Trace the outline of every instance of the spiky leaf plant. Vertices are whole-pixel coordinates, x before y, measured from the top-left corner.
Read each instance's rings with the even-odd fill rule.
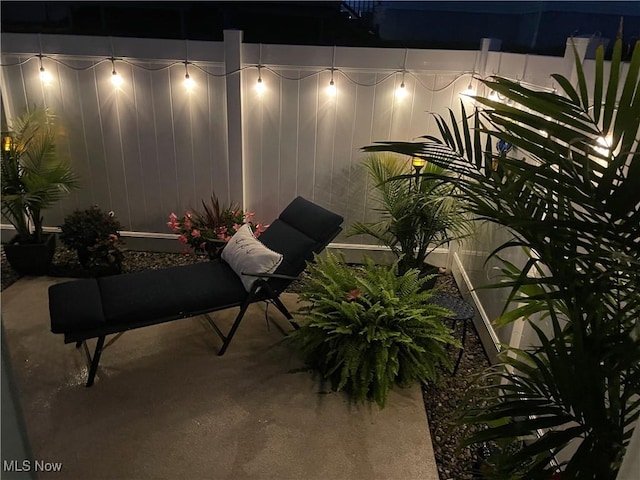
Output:
[[[301,348],[309,364],[318,369],[336,391],[345,390],[357,401],[373,400],[382,408],[393,385],[405,386],[437,378],[437,366],[452,368],[447,351],[447,345],[460,346],[448,327],[443,322],[442,318],[451,314],[448,310],[428,302],[434,292],[420,290],[427,278],[420,278],[418,270],[412,269],[398,276],[397,262],[391,266],[375,265],[371,259],[365,257],[363,266],[358,268],[347,265],[342,257],[329,253],[325,258],[317,257],[308,268],[309,276],[302,288],[300,299],[309,303],[296,313],[304,317],[302,329],[294,333],[294,340]]]
[[[375,153],[367,156],[363,163],[373,184],[374,198],[378,205],[376,209],[383,216],[379,222],[354,222],[348,231],[349,235],[365,234],[373,237],[382,244],[389,247],[399,261],[398,266],[401,274],[412,268],[424,269],[427,256],[437,248],[454,240],[460,240],[472,234],[471,223],[465,215],[464,200],[455,195],[455,188],[449,182],[409,175],[410,167],[408,160],[395,154]],[[425,173],[446,175],[446,171],[441,167],[429,162],[424,167]]]
[[[54,205],[73,189],[78,187],[78,177],[74,174],[69,162],[56,151],[56,141],[58,134],[52,112],[45,108],[32,108],[11,121],[11,142],[8,149],[2,149],[0,171],[2,198],[2,213],[16,229],[19,243],[40,243],[43,239],[43,220],[42,211]]]
[[[581,61],[576,54],[577,89],[562,75],[553,76],[564,91],[564,95],[537,90],[498,76],[482,82],[509,102],[476,96],[481,107],[474,112],[473,129],[465,117],[460,123],[464,135],[458,133],[454,114],[451,122],[439,119],[441,138],[429,137],[417,143],[386,142],[365,150],[390,151],[417,156],[448,167],[459,175],[456,185],[464,193],[475,216],[510,228],[515,238],[496,249],[521,246],[530,254],[523,268],[504,263],[508,280],[500,285],[512,289],[500,323],[527,319],[535,330],[540,344],[503,355],[503,363],[488,373],[493,386],[480,388],[486,402],[485,409],[464,412],[461,421],[485,425],[482,431],[468,439],[467,443],[516,440],[522,442],[520,453],[506,452],[493,458],[497,478],[547,479],[559,471],[563,479],[615,479],[640,411],[640,282],[640,162],[637,151],[640,128],[640,46],[637,42],[625,76],[621,60],[622,41],[615,42],[606,83],[603,47],[596,52],[594,81],[587,83]],[[508,154],[496,154],[491,147],[497,138],[517,147]],[[543,331],[540,317],[551,323],[552,333]]]

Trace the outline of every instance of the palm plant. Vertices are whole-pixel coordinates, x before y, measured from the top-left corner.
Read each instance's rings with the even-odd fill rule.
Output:
[[[517,441],[521,444],[517,451],[507,450],[491,458],[496,478],[549,478],[560,471],[562,478],[614,479],[640,411],[640,340],[638,320],[640,312],[640,163],[637,152],[640,123],[640,47],[637,43],[624,79],[621,62],[622,41],[616,41],[606,84],[603,47],[597,49],[593,84],[588,86],[580,58],[576,55],[577,89],[562,75],[553,76],[564,91],[564,95],[536,90],[504,78],[494,77],[482,82],[509,103],[482,97],[474,98],[482,107],[474,111],[472,129],[463,109],[461,134],[454,114],[450,123],[438,117],[441,138],[429,137],[417,143],[387,142],[366,148],[371,151],[389,151],[422,157],[458,173],[457,186],[467,198],[474,216],[511,228],[515,239],[500,246],[492,255],[510,247],[522,247],[530,254],[523,268],[503,262],[506,280],[497,286],[510,288],[510,295],[499,325],[519,319],[527,319],[537,334],[539,345],[520,350],[506,347],[499,364],[486,373],[487,385],[477,389],[485,403],[482,409],[463,409],[461,421],[483,426],[466,443]],[[527,158],[495,153],[491,147],[496,138],[515,146]],[[549,320],[553,333],[544,332],[539,324],[540,319]]]
[[[43,238],[43,220],[42,211],[50,207],[79,185],[69,163],[56,153],[56,132],[54,122],[54,117],[48,109],[34,108],[13,120],[10,141],[3,145],[1,167],[2,214],[9,220],[16,230],[18,243],[41,243]]]
[[[409,174],[406,160],[397,155],[376,153],[365,157],[364,165],[374,185],[376,197],[382,217],[380,221],[374,223],[356,222],[350,228],[348,235],[365,234],[371,236],[390,249],[399,260],[398,266],[400,275],[412,268],[424,269],[426,257],[437,248],[454,240],[459,240],[469,235],[471,223],[464,214],[464,201],[455,195],[455,189],[448,183],[429,177],[423,179]],[[445,169],[428,161],[424,167],[424,172],[431,175],[446,175]]]

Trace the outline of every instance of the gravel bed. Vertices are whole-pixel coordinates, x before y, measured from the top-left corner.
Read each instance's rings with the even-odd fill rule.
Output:
[[[438,382],[423,385],[423,398],[428,419],[440,480],[470,480],[474,478],[472,471],[477,458],[477,448],[467,447],[459,450],[459,443],[468,435],[468,426],[454,424],[455,414],[463,399],[467,397],[469,389],[474,379],[488,367],[490,363],[474,326],[469,322],[462,358],[456,375],[444,372]],[[450,273],[439,278],[435,288],[452,295],[461,296],[455,281]],[[461,339],[461,325],[457,326],[456,337]],[[452,351],[453,359],[457,359],[458,351]]]
[[[465,349],[458,372],[455,376],[443,371],[439,382],[423,385],[423,397],[428,419],[440,480],[469,480],[473,478],[471,471],[476,458],[475,451],[470,448],[459,449],[458,444],[468,432],[464,426],[454,425],[453,420],[456,409],[466,394],[473,377],[490,365],[474,327],[469,325],[466,338]],[[167,266],[184,265],[203,261],[207,261],[207,257],[172,253],[126,251],[122,267],[123,273],[162,268]],[[59,277],[87,277],[91,275],[80,266],[75,253],[62,246],[58,246],[49,275]],[[6,262],[3,250],[1,256],[1,290],[5,289],[20,278]],[[446,273],[439,278],[435,287],[446,293],[459,296],[459,291],[452,275]],[[454,360],[459,352],[451,350],[452,359]],[[294,292],[297,286],[294,282],[290,289]],[[456,334],[460,338],[461,332]]]

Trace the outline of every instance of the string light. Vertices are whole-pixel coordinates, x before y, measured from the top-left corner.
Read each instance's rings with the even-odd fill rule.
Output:
[[[39,75],[42,82],[46,85],[50,84],[52,80],[52,78],[51,74],[44,69],[42,61],[42,54],[38,54],[40,68],[39,71]]]
[[[405,49],[405,52],[403,64],[402,77],[400,86],[396,89],[395,94],[396,98],[401,100],[402,99],[406,97],[408,93],[406,89],[404,80],[405,80],[406,65],[407,61],[408,53],[408,49]]]
[[[333,67],[331,72],[334,79],[334,88],[336,87],[335,76],[336,71],[340,72],[346,81],[358,86],[367,87],[374,87],[383,83],[399,73],[404,76],[409,75],[415,80],[416,86],[430,92],[441,92],[451,87],[462,77],[473,73],[468,71],[459,73],[451,72],[452,77],[447,83],[435,88],[431,85],[425,83],[420,76],[404,69],[394,71],[378,77],[373,82],[360,82],[346,71]],[[323,68],[296,76],[288,76],[278,71],[261,64],[255,65],[246,65],[232,71],[216,73],[209,70],[203,66],[212,62],[205,62],[201,65],[193,62],[187,62],[192,68],[196,68],[206,75],[212,77],[227,77],[249,69],[257,68],[259,72],[258,83],[263,83],[261,75],[261,69],[267,69],[276,77],[286,80],[299,81],[321,74],[329,69]],[[59,58],[46,57],[50,61],[75,71],[86,71],[94,69],[105,62],[112,62],[112,80],[118,87],[122,85],[123,79],[117,74],[114,63],[116,58],[112,55],[86,66],[78,66],[67,63]],[[185,65],[185,60],[173,61],[168,61],[162,67],[150,67],[146,65],[125,59],[116,59],[133,67],[151,72],[155,72],[170,69],[177,65]],[[39,60],[41,72],[46,71],[42,76],[43,83],[52,81],[52,77],[42,64],[42,60],[45,56],[41,54],[36,54],[13,63],[0,63],[2,67],[20,66],[36,58]],[[558,86],[554,85],[543,89],[550,92],[557,92]],[[256,86],[259,92],[266,92],[266,85]],[[541,88],[540,86],[531,83],[521,82],[534,88]],[[508,99],[497,93],[499,101],[504,102]],[[412,92],[403,81],[408,96]],[[472,79],[469,84],[473,90]],[[466,96],[471,92],[465,91]],[[489,98],[494,99],[493,93]],[[510,100],[507,104],[514,104]],[[472,96],[477,94],[473,91]]]
[[[466,89],[461,93],[461,95],[468,96],[475,96],[476,94],[476,92],[472,84],[472,80],[470,80],[468,85]]]
[[[327,88],[327,93],[331,96],[336,96],[337,93],[337,89],[333,80],[333,78],[329,83],[329,84]]]
[[[194,88],[195,84],[194,80],[190,77],[188,69],[189,61],[188,62],[189,54],[189,46],[188,41],[189,40],[185,39],[185,52],[186,54],[184,64],[185,68],[184,85],[187,92],[191,92]]]
[[[332,61],[332,65],[330,70],[331,74],[331,76],[329,84],[327,88],[327,94],[330,96],[336,96],[337,92],[337,89],[335,85],[334,79],[335,61],[336,51],[336,47],[335,44],[333,48]]]
[[[469,72],[451,73],[454,76],[445,84],[436,88],[424,83],[420,76],[408,71],[395,71],[388,73],[372,82],[360,82],[351,76],[349,73],[338,68],[334,68],[333,72],[340,72],[345,79],[352,84],[364,87],[374,87],[383,83],[399,73],[409,75],[424,89],[429,92],[438,92],[443,91],[450,87],[462,77],[469,74]],[[192,68],[196,68],[206,75],[213,77],[227,77],[249,69],[266,69],[279,78],[287,80],[300,81],[314,76],[319,75],[328,70],[327,67],[298,76],[291,77],[283,74],[276,70],[262,65],[247,65],[234,70],[219,74],[209,71],[201,65],[191,62],[188,63]],[[94,69],[105,62],[113,62],[117,59],[113,57],[107,57],[101,60],[82,67],[75,66],[57,58],[47,57],[50,61],[63,66],[74,71],[86,71]],[[176,65],[184,65],[184,60],[167,62],[166,65],[159,67],[151,67],[125,59],[119,58],[118,61],[129,65],[132,67],[151,72],[157,72],[173,68]],[[24,64],[35,58],[39,58],[41,56],[34,53],[34,55],[14,63],[0,63],[0,66],[5,67],[19,66]]]
[[[265,92],[266,88],[266,87],[263,83],[261,75],[262,61],[262,44],[260,44],[259,47],[259,62],[257,67],[258,69],[258,77],[255,89],[258,95],[260,96]]]
[[[188,61],[184,61],[185,66],[185,70],[184,85],[187,91],[190,92],[194,89],[195,85],[195,84],[194,80],[190,77],[188,70]]]
[[[113,57],[110,59],[112,63],[112,72],[111,81],[114,87],[118,88],[122,85],[123,81],[121,77],[117,72],[115,68],[115,60]]]
[[[255,89],[258,94],[261,95],[265,92],[266,88],[266,87],[262,80],[261,73],[261,67],[258,67],[258,77]]]
[[[331,96],[336,96],[337,92],[337,88],[334,81],[333,72],[333,67],[331,70],[331,78],[329,84],[327,88],[327,94]]]
[[[400,101],[408,95],[404,80],[404,71],[403,74],[400,86],[395,90],[395,95]]]

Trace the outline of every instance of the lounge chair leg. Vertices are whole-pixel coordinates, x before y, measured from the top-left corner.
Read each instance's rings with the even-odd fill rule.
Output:
[[[241,306],[240,311],[233,324],[229,332],[225,338],[222,346],[219,352],[218,351],[218,356],[222,356],[226,351],[232,339],[235,334],[244,315],[250,303],[246,302]]]
[[[300,328],[297,322],[296,322],[291,314],[286,307],[279,298],[279,297],[276,296],[271,299],[278,310],[288,319],[291,324],[296,330]]]
[[[98,338],[95,350],[92,359],[91,363],[87,382],[85,387],[90,387],[93,385],[103,347],[105,340],[105,335]]]
[[[264,282],[264,287],[267,291],[269,295],[269,300],[271,300],[278,310],[288,319],[290,323],[296,330],[300,328],[296,321],[286,307],[282,302],[279,297],[274,291],[268,283]]]

